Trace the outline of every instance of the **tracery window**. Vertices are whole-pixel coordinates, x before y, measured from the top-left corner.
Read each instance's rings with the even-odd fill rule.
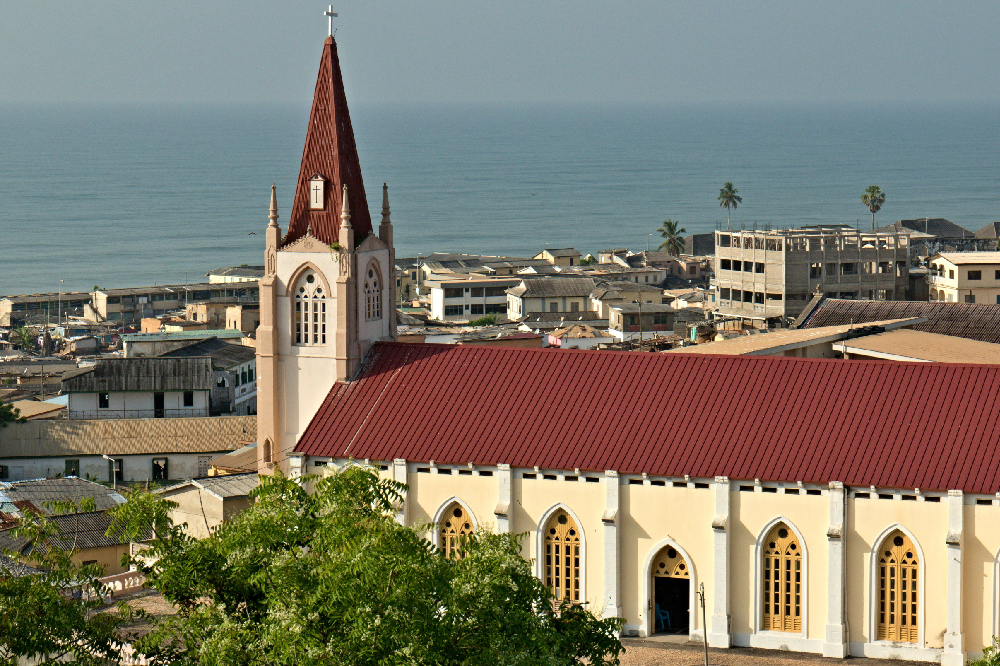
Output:
[[[381,282],[378,267],[374,263],[369,265],[365,279],[364,289],[365,299],[365,317],[369,320],[381,318],[381,311],[382,307],[381,298]]]
[[[440,528],[440,547],[447,558],[462,559],[465,555],[463,544],[464,538],[472,534],[474,530],[471,517],[468,512],[460,504],[454,503],[444,512]]]
[[[326,344],[326,296],[321,282],[313,270],[307,270],[298,280],[294,289],[294,336],[296,345],[319,345]]]
[[[801,546],[792,531],[783,523],[778,523],[769,533],[764,543],[763,564],[763,630],[798,632],[802,631],[802,557]]]
[[[657,555],[652,568],[653,577],[658,577],[690,579],[690,572],[686,563],[682,555],[674,548],[669,546],[662,549]]]
[[[914,642],[918,641],[918,560],[915,549],[910,539],[901,530],[895,530],[881,544],[878,554],[879,599],[877,636],[879,640]]]
[[[545,556],[545,584],[553,593],[557,601],[567,599],[575,603],[581,602],[580,584],[581,566],[581,545],[578,527],[565,510],[559,510],[551,517],[546,526],[544,538]]]

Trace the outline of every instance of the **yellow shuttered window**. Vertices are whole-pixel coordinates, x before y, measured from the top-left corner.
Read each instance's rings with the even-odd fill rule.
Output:
[[[553,593],[557,601],[567,599],[575,603],[580,602],[581,548],[579,530],[572,518],[565,511],[561,510],[555,513],[546,525],[544,542],[545,554],[545,583]]]
[[[471,517],[463,507],[457,503],[451,505],[443,514],[440,530],[440,546],[446,557],[457,559],[464,557],[463,542],[464,537],[473,533],[473,528]]]
[[[918,642],[918,572],[919,564],[915,549],[909,538],[897,529],[883,541],[878,552],[878,573],[879,583],[877,636],[879,640],[907,642]]]
[[[801,546],[791,530],[784,523],[779,523],[769,533],[764,543],[763,564],[763,630],[798,632],[802,631],[802,557]]]

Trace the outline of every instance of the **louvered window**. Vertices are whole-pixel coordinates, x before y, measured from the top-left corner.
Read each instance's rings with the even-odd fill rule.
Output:
[[[310,270],[303,274],[298,281],[294,290],[294,337],[296,345],[321,345],[326,344],[326,297],[322,286],[316,274]]]
[[[918,560],[912,543],[908,537],[897,529],[882,542],[879,552],[879,578],[878,623],[877,635],[879,640],[914,642],[918,641]]]
[[[464,538],[474,532],[470,514],[460,505],[455,503],[448,508],[443,515],[440,531],[440,546],[446,557],[460,559],[466,555],[463,546]]]
[[[566,599],[578,604],[581,600],[580,582],[581,570],[581,545],[578,527],[566,511],[560,510],[549,520],[545,530],[544,544],[545,550],[545,583],[558,601]]]
[[[802,632],[802,563],[801,546],[792,532],[785,524],[779,523],[768,535],[764,544],[763,567],[763,626],[765,630],[796,632]]]

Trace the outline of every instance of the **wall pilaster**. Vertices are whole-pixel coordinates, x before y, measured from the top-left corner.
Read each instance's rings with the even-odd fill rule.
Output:
[[[407,484],[407,470],[408,468],[406,459],[394,459],[392,465],[392,476],[394,480],[400,483]],[[407,520],[408,490],[404,489],[402,492],[402,497],[396,508],[396,522],[402,525],[407,525]]]
[[[711,647],[727,648],[731,646],[729,577],[730,544],[729,540],[730,520],[730,482],[727,476],[715,477],[716,515],[712,523],[713,539],[713,589],[711,593],[713,598],[712,611],[708,636],[708,642]]]
[[[497,523],[497,533],[509,533],[512,531],[511,508],[512,486],[512,473],[510,465],[501,463],[497,465],[498,493],[498,500],[495,512]]]
[[[848,637],[844,620],[845,616],[844,599],[846,560],[846,547],[844,531],[846,506],[846,495],[844,486],[841,482],[833,481],[829,485],[830,521],[827,533],[828,561],[828,573],[827,596],[828,602],[827,621],[823,646],[823,657],[844,659],[847,655],[848,645]]]
[[[946,538],[947,556],[947,595],[946,614],[947,626],[944,638],[944,648],[941,660],[942,666],[964,666],[966,659],[964,648],[964,640],[962,606],[963,601],[962,592],[963,579],[962,572],[964,517],[964,496],[962,490],[949,490],[948,498],[949,524]]]
[[[604,598],[603,617],[621,617],[620,587],[619,582],[620,578],[619,563],[620,558],[619,511],[621,488],[617,471],[609,470],[605,472],[606,507],[602,518],[604,542]]]

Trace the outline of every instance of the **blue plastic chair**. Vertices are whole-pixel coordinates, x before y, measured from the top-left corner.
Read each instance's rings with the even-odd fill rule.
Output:
[[[671,628],[669,613],[668,611],[661,610],[658,604],[655,604],[655,610],[656,620],[659,624],[661,630],[664,630],[664,620],[666,624],[666,630]]]

